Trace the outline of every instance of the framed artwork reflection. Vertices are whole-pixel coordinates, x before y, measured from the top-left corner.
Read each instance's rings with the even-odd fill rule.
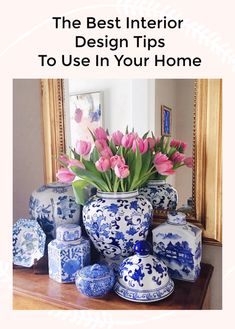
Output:
[[[103,115],[102,92],[98,91],[97,92],[79,93],[70,95],[69,99],[70,115],[70,145],[74,146],[77,140],[88,140],[93,143],[93,140],[89,130],[93,131],[97,128],[103,126]]]
[[[172,109],[164,105],[162,105],[161,108],[161,135],[167,136],[171,136],[172,132]]]

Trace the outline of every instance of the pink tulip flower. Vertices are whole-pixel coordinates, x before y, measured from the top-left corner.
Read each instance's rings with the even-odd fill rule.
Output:
[[[74,179],[76,175],[68,169],[66,168],[62,168],[60,169],[59,169],[56,175],[56,176],[60,182],[69,183],[71,183]]]
[[[181,141],[173,139],[172,139],[170,143],[170,146],[175,148],[178,149],[180,147],[181,143]]]
[[[121,145],[123,136],[124,136],[123,133],[118,130],[119,131],[114,132],[111,137],[112,141],[114,144],[114,145],[119,146]]]
[[[173,169],[173,163],[170,161],[166,155],[161,153],[162,152],[158,152],[155,157],[154,162],[157,172],[162,175],[167,176],[175,173],[175,171]]]
[[[80,123],[82,120],[83,112],[80,108],[76,108],[75,113],[74,120],[78,123]]]
[[[125,159],[122,157],[118,155],[114,155],[116,156],[112,156],[110,159],[111,168],[114,169],[116,165],[119,166],[125,165]]]
[[[127,148],[131,148],[133,144],[133,142],[136,136],[134,133],[129,133],[125,135],[122,138],[122,139],[121,143],[123,147]]]
[[[88,155],[90,153],[91,147],[91,143],[86,141],[84,141],[80,140],[76,142],[75,150],[79,155],[84,156]]]
[[[157,140],[151,137],[148,137],[147,139],[150,149],[153,150],[155,146],[155,145],[157,142]]]
[[[110,161],[107,157],[102,157],[97,161],[95,163],[96,169],[101,172],[105,172],[109,170],[111,168]]]
[[[142,138],[138,138],[133,141],[132,149],[134,153],[136,150],[136,148],[137,146],[141,154],[143,154],[147,152],[149,144],[147,139],[143,140]]]
[[[182,151],[183,153],[187,147],[187,143],[181,142],[180,148]]]
[[[60,157],[59,155],[59,160],[64,163],[64,164],[69,165],[69,159],[67,155],[61,155]]]
[[[100,155],[103,157],[109,158],[113,156],[113,154],[110,148],[107,146],[107,147],[100,151]]]
[[[102,139],[107,140],[107,136],[108,138],[106,131],[101,127],[97,128],[96,128],[94,132],[95,137],[97,137],[95,138],[99,140]]]
[[[104,139],[98,139],[95,141],[95,145],[98,151],[99,152],[100,152],[107,147],[108,147],[107,141]]]
[[[171,160],[172,160],[174,164],[179,164],[183,162],[185,158],[185,155],[177,151],[172,155]]]
[[[192,168],[193,164],[193,162],[192,157],[188,157],[184,159],[184,163],[187,167]]]
[[[128,165],[119,165],[121,166],[116,165],[114,169],[114,171],[117,177],[123,179],[129,176],[130,173]]]
[[[69,160],[69,164],[68,162],[69,167],[74,166],[79,167],[77,168],[85,169],[85,168],[84,164],[80,161],[76,159],[73,159]]]

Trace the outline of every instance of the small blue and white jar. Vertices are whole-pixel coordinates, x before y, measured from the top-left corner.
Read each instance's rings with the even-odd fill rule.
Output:
[[[183,213],[174,211],[169,213],[167,221],[153,229],[152,233],[153,235],[153,250],[155,255],[167,265],[169,275],[173,278],[188,281],[194,281],[199,277],[201,265],[200,267],[202,252],[202,230],[194,225],[186,222],[186,215]]]
[[[177,208],[178,198],[178,194],[175,188],[164,180],[152,180],[148,181],[147,185],[141,188],[140,190],[140,194],[145,196],[151,203],[153,207],[154,210],[174,210]]]
[[[48,257],[49,277],[54,280],[61,283],[66,283],[75,282],[75,278],[76,272],[85,266],[90,265],[90,243],[88,239],[84,239],[81,235],[81,229],[79,225],[73,224],[65,224],[57,228],[57,238],[48,244]]]
[[[112,289],[115,282],[115,278],[113,270],[106,265],[94,264],[95,265],[85,267],[76,273],[76,285],[78,290],[83,294],[89,297],[98,298],[105,296],[108,292]]]
[[[59,183],[60,182],[55,182],[42,186],[31,193],[29,204],[29,211],[31,218],[36,219],[46,234],[50,238],[55,238],[55,233],[57,227],[63,224],[79,224],[81,220],[82,214],[82,207],[76,203],[73,191],[71,184]]]

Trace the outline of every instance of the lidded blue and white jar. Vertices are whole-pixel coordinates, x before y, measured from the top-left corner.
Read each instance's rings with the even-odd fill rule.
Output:
[[[174,211],[169,213],[167,221],[153,229],[152,233],[153,235],[153,248],[154,254],[168,266],[169,275],[173,278],[188,281],[195,281],[198,277],[200,273],[200,267],[202,252],[202,230],[193,224],[187,223],[185,214],[183,213]]]
[[[155,256],[151,255],[151,247],[148,241],[137,241],[134,247],[135,255],[128,257],[120,264],[118,278],[113,290],[122,298],[135,302],[156,302],[169,296],[174,291],[174,284],[168,274],[167,266]]]
[[[54,182],[43,186],[32,192],[29,203],[29,212],[32,218],[37,220],[40,225],[47,236],[51,238],[55,238],[55,233],[57,227],[63,224],[79,224],[81,220],[82,213],[82,206],[78,205],[75,200],[73,189],[71,184],[62,183],[58,182]]]
[[[49,277],[58,282],[63,283],[75,282],[75,278],[76,272],[85,266],[90,265],[90,244],[89,240],[82,237],[81,234],[81,229],[79,225],[73,224],[65,224],[58,227],[56,232],[57,238],[48,244],[48,257]]]
[[[175,188],[164,180],[152,180],[148,181],[147,185],[141,188],[140,190],[140,194],[145,196],[150,202],[152,205],[154,210],[175,210],[177,206],[178,200],[178,194]]]
[[[76,277],[76,285],[78,290],[83,294],[89,297],[97,298],[102,297],[108,293],[112,288],[115,282],[115,278],[113,270],[106,265],[94,264],[95,265],[85,267],[78,271]]]

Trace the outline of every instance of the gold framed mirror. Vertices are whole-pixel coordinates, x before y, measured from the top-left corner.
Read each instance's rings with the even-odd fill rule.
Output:
[[[194,103],[193,126],[193,162],[192,185],[192,213],[188,214],[188,220],[203,228],[204,242],[212,244],[221,245],[222,239],[222,211],[221,207],[222,199],[222,161],[221,157],[222,149],[222,81],[219,79],[196,79],[194,85]],[[42,79],[41,84],[42,108],[43,136],[44,142],[45,183],[53,181],[56,179],[55,175],[58,168],[58,156],[66,152],[65,127],[64,100],[64,87],[63,80],[59,79]],[[166,216],[166,211],[154,213],[154,219],[156,223],[162,221]]]

